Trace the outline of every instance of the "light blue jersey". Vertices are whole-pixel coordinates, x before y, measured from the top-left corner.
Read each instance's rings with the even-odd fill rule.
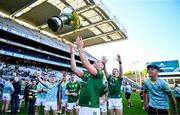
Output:
[[[128,93],[132,93],[132,89],[130,85],[127,85],[126,88],[126,92]]]
[[[57,95],[59,83],[55,83],[53,84],[48,82],[46,83],[47,91],[46,98],[46,102],[53,102],[57,101]]]
[[[174,92],[175,92],[175,96],[178,97],[180,97],[180,87],[175,87]]]
[[[163,109],[169,109],[168,97],[166,93],[167,92],[172,90],[170,88],[166,81],[160,78],[157,78],[156,82],[154,84],[151,82],[151,78],[149,78],[145,80],[144,85],[144,90],[147,91],[148,89],[149,93],[149,106],[154,107],[152,108]]]
[[[65,95],[66,91],[66,86],[68,82],[62,82],[61,86],[61,90],[62,100],[67,100],[68,98],[69,97]]]
[[[40,92],[37,94],[37,98],[44,99],[46,99],[46,94],[48,93],[44,92]],[[47,88],[39,82],[37,86],[37,89],[43,89],[43,91],[47,91]],[[48,83],[47,81],[46,83]]]
[[[14,88],[12,84],[13,83],[7,82],[6,82],[3,89],[3,93],[11,93],[12,91],[13,89],[14,91]]]

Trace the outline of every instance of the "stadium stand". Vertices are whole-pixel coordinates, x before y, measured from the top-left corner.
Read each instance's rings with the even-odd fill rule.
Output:
[[[0,49],[1,57],[5,57],[1,59],[3,60],[1,61],[6,61],[6,57],[11,58],[13,57],[13,60],[21,60],[21,64],[23,64],[24,60],[26,61],[39,63],[51,65],[51,67],[58,69],[62,69],[70,71],[70,67],[69,62],[70,64],[70,58],[69,49],[68,45],[55,39],[50,38],[43,34],[37,32],[30,29],[17,24],[9,19],[5,19],[0,17],[0,33],[1,31],[0,38],[0,45],[1,43]],[[78,54],[76,54],[77,64],[82,69],[82,65]],[[86,54],[92,63],[95,59],[95,58],[86,52]]]

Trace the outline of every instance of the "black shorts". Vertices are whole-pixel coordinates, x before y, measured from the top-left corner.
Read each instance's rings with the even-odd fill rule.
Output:
[[[131,93],[125,93],[126,99],[130,99]]]
[[[143,100],[143,96],[140,96],[141,100]]]
[[[148,111],[148,115],[170,115],[169,109],[157,109],[150,106],[149,105]]]

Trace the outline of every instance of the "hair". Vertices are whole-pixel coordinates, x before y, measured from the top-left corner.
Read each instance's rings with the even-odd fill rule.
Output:
[[[17,82],[19,81],[19,78],[18,77],[14,77],[14,81]]]
[[[76,73],[72,71],[71,71],[70,75],[72,76],[72,75]]]
[[[56,77],[56,75],[55,74],[51,74],[50,77]]]
[[[15,80],[12,78],[9,79],[10,82]]]
[[[113,68],[113,70],[115,70],[120,71],[116,68]]]
[[[35,79],[31,79],[31,82],[36,81]]]

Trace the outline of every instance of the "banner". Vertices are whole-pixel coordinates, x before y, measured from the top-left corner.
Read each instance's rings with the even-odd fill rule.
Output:
[[[178,68],[179,66],[179,61],[177,60],[169,60],[171,61],[166,61],[152,62],[147,62],[147,65],[156,65],[160,68],[160,72],[172,72]]]

